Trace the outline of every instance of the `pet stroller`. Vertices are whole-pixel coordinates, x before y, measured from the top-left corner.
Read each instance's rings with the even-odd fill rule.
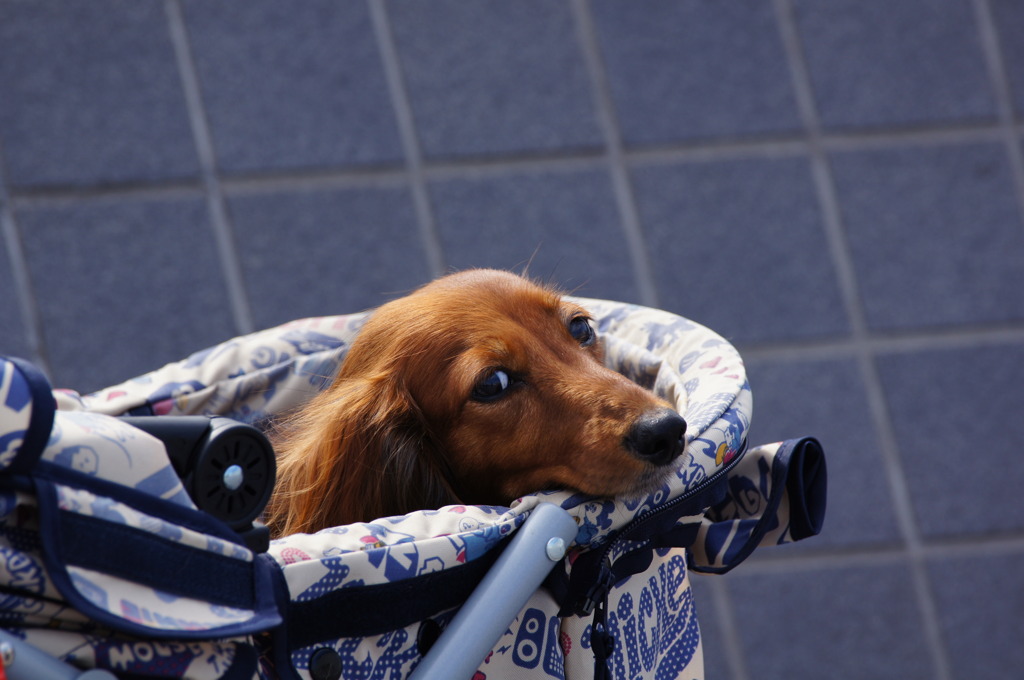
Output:
[[[752,396],[738,352],[714,332],[670,313],[628,304],[578,299],[592,314],[610,366],[673,403],[688,423],[688,445],[676,474],[648,498],[614,501],[566,492],[542,492],[519,499],[510,507],[452,506],[269,541],[258,519],[274,482],[274,458],[259,428],[321,390],[342,361],[366,314],[309,319],[237,338],[120,385],[86,396],[52,390],[38,370],[18,359],[0,361],[0,614],[3,630],[0,654],[8,678],[383,678],[653,678],[702,677],[701,641],[688,572],[726,573],[758,547],[796,541],[819,533],[825,508],[826,474],[821,446],[811,438],[747,448]]]

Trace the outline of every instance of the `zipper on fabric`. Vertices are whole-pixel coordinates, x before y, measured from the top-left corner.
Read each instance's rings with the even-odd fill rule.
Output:
[[[588,589],[580,608],[584,615],[589,615],[594,612],[595,608],[599,603],[606,602],[608,593],[613,585],[613,574],[611,568],[611,564],[606,551],[603,551],[601,558],[601,567],[597,578],[592,586]]]
[[[606,543],[600,550],[600,571],[594,584],[588,590],[580,606],[580,611],[585,615],[591,614],[599,603],[606,602],[608,593],[614,584],[614,574],[610,556],[613,548],[627,540],[643,526],[653,520],[670,513],[677,507],[686,503],[720,481],[742,459],[747,447],[745,439],[739,450],[732,460],[721,469],[703,480],[680,496],[656,508],[650,509],[637,516],[615,534],[614,538]]]
[[[718,484],[741,459],[746,450],[745,439],[735,457],[724,467],[703,480],[680,496],[659,507],[643,512],[616,533],[615,537],[601,548],[599,572],[593,584],[587,591],[580,605],[579,609],[583,615],[593,614],[591,629],[591,648],[594,655],[594,680],[604,680],[610,677],[608,662],[615,648],[615,638],[608,629],[606,620],[609,593],[615,582],[615,576],[610,556],[612,549],[652,520],[662,517],[705,491],[714,484]]]
[[[605,680],[610,677],[608,662],[615,648],[615,638],[608,629],[606,620],[609,593],[616,580],[610,556],[612,549],[650,521],[661,517],[689,501],[723,479],[728,473],[742,458],[746,450],[745,439],[737,454],[727,465],[688,490],[682,495],[657,508],[643,512],[632,520],[616,534],[614,538],[603,546],[600,553],[600,569],[594,583],[587,591],[579,608],[583,615],[593,614],[591,629],[591,648],[594,655],[594,680]]]
[[[615,638],[607,628],[606,621],[607,595],[603,600],[597,604],[591,629],[591,648],[595,657],[594,680],[607,680],[610,676],[608,661],[615,649]]]

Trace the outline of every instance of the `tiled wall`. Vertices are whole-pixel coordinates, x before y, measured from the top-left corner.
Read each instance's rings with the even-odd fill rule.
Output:
[[[803,546],[764,552],[728,576],[696,578],[710,679],[1018,678],[1024,665],[1024,223],[1024,5],[1016,0],[805,0],[640,2],[523,0],[514,3],[162,0],[47,2],[0,1],[0,348],[43,363],[58,384],[85,390],[110,384],[239,333],[306,315],[352,311],[377,304],[451,268],[483,265],[522,268],[593,296],[643,302],[689,316],[725,334],[745,352],[755,395],[754,443],[812,433],[824,441],[831,468],[830,510],[824,535]]]

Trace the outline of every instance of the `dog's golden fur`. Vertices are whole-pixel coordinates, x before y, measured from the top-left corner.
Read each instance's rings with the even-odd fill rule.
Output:
[[[359,333],[332,385],[281,425],[275,443],[278,453],[278,482],[266,516],[274,535],[285,535],[454,503],[506,504],[524,494],[543,489],[570,488],[594,495],[638,494],[659,484],[682,445],[676,440],[666,444],[672,450],[651,454],[646,431],[638,438],[637,423],[673,416],[683,428],[670,429],[668,439],[681,440],[686,425],[659,398],[604,366],[585,310],[553,291],[511,273],[491,270],[471,270],[443,277],[376,310]]]

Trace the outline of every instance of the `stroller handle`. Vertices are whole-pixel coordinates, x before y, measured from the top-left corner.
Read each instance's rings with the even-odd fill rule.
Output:
[[[469,678],[474,672],[557,563],[564,557],[566,548],[577,535],[577,523],[565,510],[551,503],[540,503],[516,533],[508,546],[412,674],[409,680],[449,680],[454,677]]]
[[[0,631],[0,668],[8,680],[116,680],[115,676],[108,671],[99,669],[85,670],[79,669],[64,663],[5,631]]]

